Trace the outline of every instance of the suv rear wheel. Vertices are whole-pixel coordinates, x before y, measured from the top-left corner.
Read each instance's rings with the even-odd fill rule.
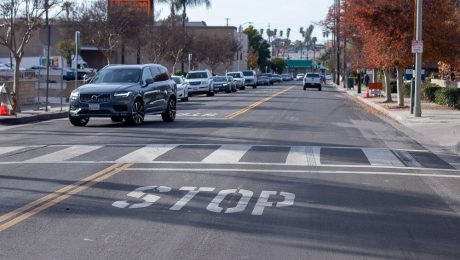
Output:
[[[144,109],[144,105],[142,101],[140,99],[136,99],[133,104],[132,108],[132,112],[131,115],[127,116],[125,119],[128,124],[135,125],[141,125],[144,121],[145,113]]]
[[[168,105],[166,111],[164,111],[161,115],[164,122],[172,122],[175,120],[176,114],[176,99],[172,97],[171,97],[168,102]]]

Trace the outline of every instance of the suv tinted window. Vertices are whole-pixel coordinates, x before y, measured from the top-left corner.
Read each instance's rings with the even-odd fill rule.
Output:
[[[155,82],[161,81],[161,76],[160,78],[161,73],[159,69],[156,67],[150,67],[150,69],[152,73],[153,78]]]
[[[226,75],[232,76],[234,78],[241,78],[241,77],[240,73],[229,73]]]
[[[244,76],[254,76],[254,72],[252,71],[245,71],[243,72]]]
[[[319,78],[319,74],[307,74],[306,77],[313,78]]]
[[[143,70],[142,77],[142,81],[145,83],[147,79],[153,79],[152,73],[151,72],[149,68],[144,68]]]
[[[160,74],[161,81],[168,81],[170,79],[167,69],[163,67],[159,67],[159,72],[160,70],[161,76]]]

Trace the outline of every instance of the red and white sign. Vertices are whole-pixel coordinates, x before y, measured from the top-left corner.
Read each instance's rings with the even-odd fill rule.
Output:
[[[423,53],[423,41],[419,40],[413,40],[412,43],[412,53]]]

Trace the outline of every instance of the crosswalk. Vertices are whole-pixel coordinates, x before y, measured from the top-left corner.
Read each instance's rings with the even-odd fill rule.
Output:
[[[26,146],[14,146],[0,147],[0,164],[13,163],[118,163],[182,163],[221,164],[225,165],[238,164],[283,165],[294,166],[354,166],[411,168],[456,169],[435,155],[427,151],[395,150],[384,148],[327,147],[313,146],[282,146],[262,145],[228,144],[153,144],[149,145],[60,145]]]

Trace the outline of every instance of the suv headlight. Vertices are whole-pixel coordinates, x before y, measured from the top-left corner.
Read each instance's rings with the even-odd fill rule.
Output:
[[[204,81],[200,83],[203,85],[209,85],[209,82],[208,81]]]
[[[133,93],[130,91],[126,92],[119,92],[114,94],[114,97],[122,97],[126,98],[128,97]]]
[[[80,94],[78,91],[72,91],[70,97],[71,100],[77,100],[79,98]]]

